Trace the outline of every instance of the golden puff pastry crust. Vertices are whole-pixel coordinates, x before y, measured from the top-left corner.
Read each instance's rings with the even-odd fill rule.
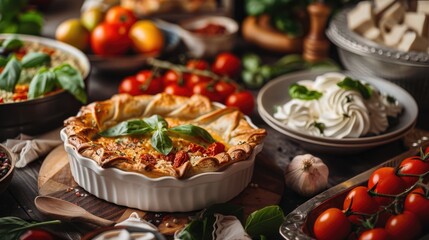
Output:
[[[186,178],[200,173],[218,171],[236,162],[246,160],[257,145],[261,145],[266,135],[266,130],[252,127],[241,112],[234,108],[222,108],[210,102],[208,98],[198,95],[194,95],[190,98],[165,94],[161,93],[156,95],[131,96],[126,94],[118,94],[105,101],[95,102],[81,108],[78,114],[64,121],[65,131],[69,143],[75,147],[79,154],[94,160],[103,168],[114,167],[126,171],[139,172],[149,177],[172,176],[179,178]],[[170,154],[164,156],[150,146],[150,137],[142,135],[138,136],[103,137],[99,135],[100,132],[129,119],[141,119],[150,117],[156,114],[164,118],[170,127],[186,124],[191,124],[203,128],[211,134],[216,141],[213,145],[202,147],[193,143],[188,139],[184,139],[179,136],[172,137],[174,151]],[[218,145],[224,146],[221,151],[211,151],[218,148]]]

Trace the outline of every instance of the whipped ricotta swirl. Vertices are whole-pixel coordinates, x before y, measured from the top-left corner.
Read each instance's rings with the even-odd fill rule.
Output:
[[[342,87],[337,85],[348,77],[340,73],[327,73],[316,77],[315,81],[309,80],[303,80],[296,83],[300,85],[304,86],[310,91],[316,91],[322,93],[321,97],[308,100],[293,98],[285,104],[281,106],[277,106],[274,117],[280,120],[288,127],[296,131],[303,132],[313,136],[325,136],[339,139],[344,138],[354,138],[371,135],[377,135],[383,133],[389,126],[389,117],[396,118],[402,113],[402,107],[397,100],[390,96],[384,95],[372,86],[360,80],[361,86],[365,87],[370,94],[364,97],[363,93],[354,88]]]

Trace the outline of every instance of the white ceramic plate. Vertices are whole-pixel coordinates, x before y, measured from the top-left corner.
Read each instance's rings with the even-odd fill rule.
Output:
[[[392,127],[386,132],[380,135],[374,136],[355,138],[335,139],[335,138],[312,136],[305,133],[296,131],[287,127],[279,120],[274,118],[275,106],[284,104],[291,99],[287,91],[291,84],[304,79],[313,80],[318,76],[329,71],[303,71],[297,73],[284,75],[269,82],[261,89],[257,97],[258,111],[266,123],[276,130],[287,136],[291,139],[304,145],[304,147],[325,152],[330,152],[338,150],[345,153],[352,150],[352,152],[360,151],[396,140],[400,138],[410,131],[415,125],[418,113],[417,105],[413,97],[404,90],[393,83],[374,77],[356,76],[348,72],[343,73],[349,76],[366,81],[374,86],[382,92],[395,97],[404,106],[404,111],[399,120],[398,124]]]

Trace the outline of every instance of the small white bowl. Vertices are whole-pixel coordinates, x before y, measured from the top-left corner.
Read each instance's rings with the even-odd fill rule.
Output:
[[[384,93],[394,96],[403,105],[404,111],[399,118],[399,123],[389,129],[384,133],[376,136],[372,136],[356,138],[350,138],[338,139],[326,137],[312,136],[308,134],[290,129],[279,120],[274,118],[275,106],[282,105],[290,100],[288,89],[290,85],[298,81],[308,79],[314,79],[318,76],[327,72],[328,71],[303,71],[296,73],[284,75],[272,80],[261,89],[257,97],[258,111],[265,122],[277,131],[283,134],[293,141],[297,142],[307,149],[319,152],[332,153],[342,153],[342,154],[359,152],[397,140],[412,130],[416,123],[418,112],[418,108],[416,102],[410,94],[398,86],[388,81],[373,77],[367,77],[360,75],[353,74],[349,72],[345,72],[346,75],[363,80],[371,84]]]

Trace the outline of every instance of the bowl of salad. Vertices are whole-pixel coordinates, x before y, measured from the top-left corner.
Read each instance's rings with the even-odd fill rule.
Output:
[[[85,54],[70,45],[46,38],[35,36],[15,34],[0,34],[0,117],[0,141],[14,137],[21,133],[32,135],[36,135],[60,126],[67,117],[76,114],[81,105],[87,102],[86,84],[91,69],[89,61]]]

